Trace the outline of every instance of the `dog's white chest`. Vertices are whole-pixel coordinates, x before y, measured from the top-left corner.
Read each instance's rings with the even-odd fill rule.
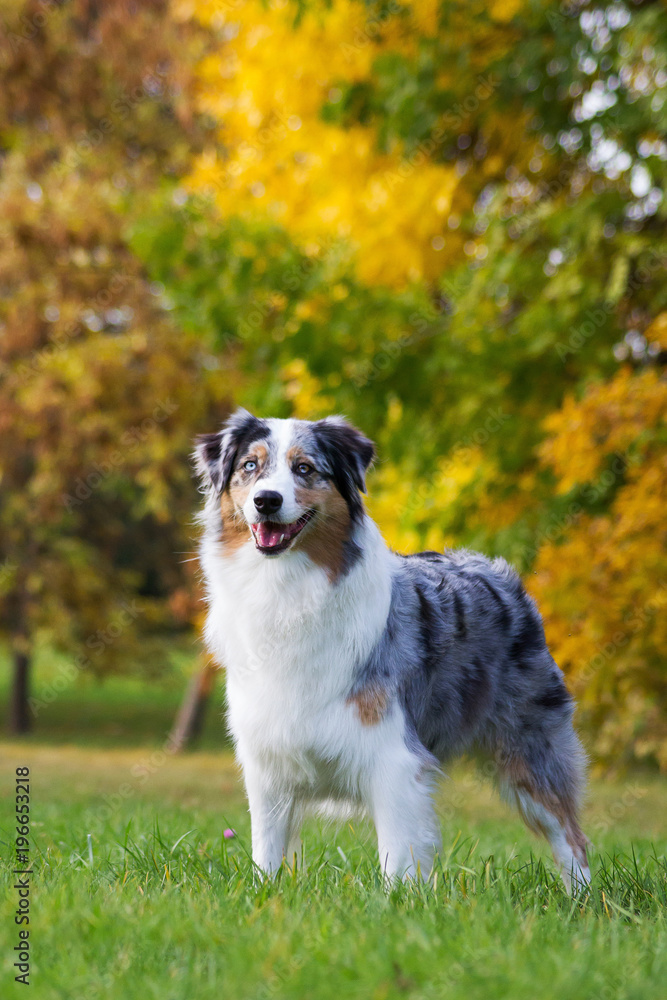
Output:
[[[227,667],[227,693],[230,725],[243,764],[249,755],[288,783],[317,785],[335,760],[348,751],[351,730],[359,727],[352,706],[346,702],[357,669],[370,653],[385,627],[390,601],[389,574],[377,574],[377,567],[363,565],[333,587],[324,573],[305,560],[301,566],[293,559],[287,572],[283,567],[252,561],[252,572],[247,572],[243,557],[218,576],[219,585],[213,589],[206,637]]]
[[[345,694],[338,685],[312,682],[312,678],[299,671],[292,672],[290,685],[285,685],[285,675],[272,677],[265,674],[246,677],[231,669],[228,674],[229,723],[236,740],[242,763],[250,756],[278,777],[294,785],[316,785],[324,761],[335,759],[340,749],[343,717],[349,710],[345,703]]]

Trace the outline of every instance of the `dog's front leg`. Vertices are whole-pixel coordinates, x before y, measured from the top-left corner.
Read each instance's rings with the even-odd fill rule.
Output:
[[[270,874],[276,871],[282,863],[293,832],[294,800],[293,796],[273,787],[267,776],[254,766],[244,766],[244,776],[251,818],[252,848],[252,859],[259,869]]]
[[[432,799],[430,775],[419,760],[407,749],[392,761],[384,757],[376,767],[371,786],[372,811],[377,833],[380,866],[388,882],[396,878],[428,878],[431,872],[434,856],[440,845],[440,833]]]

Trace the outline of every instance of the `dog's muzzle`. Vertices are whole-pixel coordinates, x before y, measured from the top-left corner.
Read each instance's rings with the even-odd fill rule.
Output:
[[[296,521],[289,524],[265,520],[252,524],[251,527],[257,550],[269,555],[276,554],[286,550],[290,545],[295,537],[299,534],[316,513],[309,509]]]

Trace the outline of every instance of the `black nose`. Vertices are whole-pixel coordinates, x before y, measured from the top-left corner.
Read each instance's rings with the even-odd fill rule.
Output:
[[[275,491],[268,490],[258,491],[254,498],[254,503],[257,510],[262,513],[268,514],[275,513],[281,507],[283,500],[282,495]]]

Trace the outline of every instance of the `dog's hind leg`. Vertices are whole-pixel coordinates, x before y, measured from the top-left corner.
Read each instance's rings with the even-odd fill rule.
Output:
[[[590,877],[586,848],[587,839],[580,827],[578,819],[579,800],[584,774],[584,753],[569,720],[564,720],[554,739],[553,734],[539,746],[526,747],[500,751],[497,756],[501,792],[508,802],[516,807],[528,827],[548,840],[566,888],[568,892],[580,891],[588,885]]]

